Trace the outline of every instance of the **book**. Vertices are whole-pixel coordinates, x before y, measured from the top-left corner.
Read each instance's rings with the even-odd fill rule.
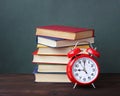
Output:
[[[86,38],[90,37],[94,37],[94,29],[84,28],[73,27],[69,26],[59,25],[51,25],[47,26],[40,26],[36,28],[36,35],[43,36],[47,36],[60,38],[73,40]]]
[[[33,61],[31,62],[36,63],[40,63],[45,64],[43,63],[48,64],[67,64],[69,60],[67,57],[68,56],[53,56],[49,55],[51,56],[43,55],[38,55],[37,53],[38,51],[37,50],[33,52]]]
[[[69,60],[67,57],[68,56],[48,56],[42,55],[44,56],[37,55],[33,55],[33,61],[31,62],[36,63],[40,63],[44,64],[42,63],[49,64],[49,63],[52,64],[50,63],[55,64],[67,64]]]
[[[66,73],[67,72],[38,72],[37,70],[37,66],[34,70],[33,75],[34,73],[35,78],[35,82],[50,82],[57,83],[55,82],[62,83],[69,83],[70,81],[67,76]]]
[[[70,82],[70,81],[67,76],[66,74],[62,74],[58,73],[54,74],[56,73],[47,73],[49,74],[45,73],[37,73],[33,74],[35,75],[35,82],[54,82],[65,83]]]
[[[35,47],[40,48],[44,48],[49,47],[41,44],[37,44],[37,46]]]
[[[41,72],[66,72],[66,65],[60,64],[38,64],[38,70],[36,71]]]
[[[38,44],[42,44],[50,47],[61,47],[72,46],[76,44],[78,42],[80,43],[77,45],[82,45],[92,43],[94,43],[94,37],[87,38],[75,40],[70,40],[58,38],[45,36],[37,36],[37,42]]]
[[[39,44],[37,46],[38,50],[37,54],[40,55],[55,55],[53,56],[57,55],[62,56],[66,56],[69,51],[75,47],[73,46],[64,47],[54,48],[49,47]],[[89,45],[80,45],[76,47],[80,48],[82,51],[83,51],[87,49],[88,47],[89,49]]]

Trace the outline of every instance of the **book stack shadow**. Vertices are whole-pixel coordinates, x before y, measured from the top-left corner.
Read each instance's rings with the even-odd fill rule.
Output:
[[[66,74],[66,67],[69,61],[69,58],[67,57],[67,53],[74,47],[77,42],[79,42],[77,47],[79,48],[84,52],[88,47],[89,49],[89,43],[94,43],[94,31],[93,29],[85,28],[81,28],[68,26],[58,25],[50,25],[48,26],[44,26],[36,27],[36,43],[37,41],[36,49],[33,53],[33,58],[32,62],[37,65],[36,66],[33,73],[34,73],[35,78],[35,82],[57,82],[61,83],[70,82]]]

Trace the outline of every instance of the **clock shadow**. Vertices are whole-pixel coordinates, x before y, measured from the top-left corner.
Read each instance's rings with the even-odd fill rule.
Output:
[[[82,86],[78,85],[74,88],[77,89],[96,89],[91,85],[86,85]]]
[[[117,85],[115,82],[113,84],[107,83],[109,82],[103,83],[99,82],[101,83],[98,82],[97,83],[93,83],[95,84],[95,88],[91,85],[93,84],[89,85],[83,85],[85,86],[78,85],[74,88],[77,89],[90,89],[88,90],[100,89],[113,88]]]

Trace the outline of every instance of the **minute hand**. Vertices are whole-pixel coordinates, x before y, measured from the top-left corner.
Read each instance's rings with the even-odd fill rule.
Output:
[[[86,63],[86,59],[83,60],[84,65],[83,69],[86,74],[87,74],[86,68],[85,67]]]
[[[83,62],[79,61],[80,64],[83,69],[82,71],[84,71],[87,75],[87,72],[85,68],[85,63],[86,62],[82,61]]]

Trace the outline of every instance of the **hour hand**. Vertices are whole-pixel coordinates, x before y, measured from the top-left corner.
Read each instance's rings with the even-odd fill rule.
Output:
[[[84,71],[87,75],[88,74],[85,68]]]

